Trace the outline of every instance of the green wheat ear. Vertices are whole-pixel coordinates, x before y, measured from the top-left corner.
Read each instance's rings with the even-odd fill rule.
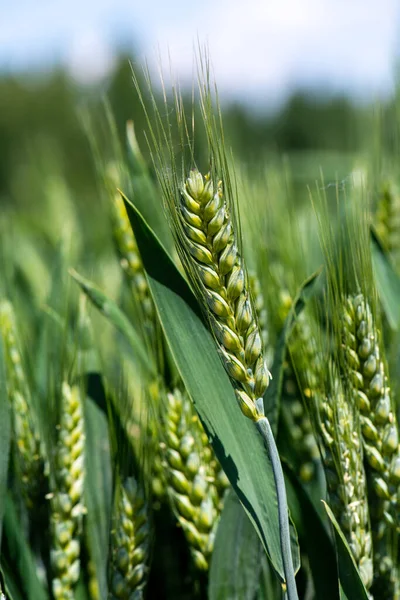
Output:
[[[400,509],[400,453],[399,434],[394,403],[391,397],[387,373],[381,346],[381,336],[376,326],[370,305],[362,294],[347,297],[343,317],[343,347],[354,392],[360,413],[361,428],[365,460],[368,477],[371,518],[374,547],[374,565],[379,587],[388,587],[394,590],[393,571],[397,570],[396,563],[397,550],[395,541],[399,521]]]
[[[173,393],[168,393],[163,428],[164,440],[162,445],[167,492],[173,510],[188,542],[195,565],[198,569],[204,571],[208,569],[214,542],[214,536],[221,508],[223,494],[226,488],[219,478],[210,446],[190,401],[181,391],[175,389]]]
[[[262,405],[256,401],[263,397],[269,381],[269,373],[263,357],[263,344],[244,263],[239,251],[239,243],[229,208],[225,200],[221,182],[214,184],[209,176],[204,177],[194,168],[182,189],[179,201],[175,207],[175,220],[179,243],[179,251],[187,273],[201,298],[220,352],[226,370],[232,381],[240,408],[245,415],[255,422],[263,415]]]
[[[361,578],[367,590],[372,586],[373,578],[372,541],[367,493],[367,484],[363,461],[360,417],[357,405],[351,399],[351,393],[345,389],[333,366],[330,364],[330,374],[326,383],[327,388],[323,394],[317,393],[314,397],[314,410],[328,488],[329,502],[346,538],[360,573]]]
[[[30,389],[24,371],[21,353],[19,348],[17,327],[13,308],[10,302],[3,300],[0,304],[0,333],[3,339],[7,369],[7,390],[12,409],[13,435],[15,443],[16,464],[19,474],[19,479],[23,496],[29,509],[33,509],[37,505],[41,495],[43,499],[46,492],[48,472],[48,465],[45,456],[44,446],[41,440],[37,423],[33,412]]]
[[[84,503],[84,485],[85,475],[84,458],[85,438],[82,402],[78,387],[70,387],[65,381],[62,386],[62,397],[61,414],[55,458],[55,464],[56,468],[50,501],[51,505],[51,518],[52,540],[51,560],[53,575],[52,586],[53,594],[56,600],[72,600],[76,597],[74,590],[80,576],[80,556],[83,515],[86,511]]]
[[[111,542],[109,568],[109,600],[124,598],[135,600],[141,600],[144,596],[149,570],[151,532],[150,511],[143,487],[132,477],[129,477],[123,483],[119,483],[117,487],[113,515],[113,526],[111,534]]]

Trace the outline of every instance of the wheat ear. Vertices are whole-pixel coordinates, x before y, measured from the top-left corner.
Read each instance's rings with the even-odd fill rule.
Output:
[[[168,495],[170,500],[171,506],[187,539],[195,565],[200,570],[207,571],[214,541],[214,534],[219,515],[220,501],[214,482],[212,465],[209,445],[203,443],[200,427],[189,399],[176,388],[173,393],[167,393],[166,409],[164,416],[164,442],[162,446],[163,451]]]
[[[130,477],[118,485],[116,494],[113,517],[113,528],[111,534],[111,542],[109,576],[109,600],[120,599],[142,600],[147,581],[149,571],[150,549],[150,533],[151,533],[149,508],[143,487],[132,477]]]
[[[363,452],[360,428],[360,417],[358,409],[352,400],[351,394],[345,394],[341,381],[335,373],[331,372],[327,393],[324,395],[317,393],[314,398],[317,427],[322,448],[322,453],[331,507],[345,535],[364,584],[367,590],[372,586],[373,577],[372,541],[367,493],[367,484],[363,461]]]
[[[370,306],[362,294],[347,297],[343,321],[343,348],[349,368],[349,373],[356,396],[360,412],[361,428],[369,487],[371,519],[374,545],[374,570],[378,579],[377,585],[393,589],[394,570],[397,570],[397,535],[395,530],[398,525],[400,501],[399,487],[400,483],[400,456],[399,435],[394,406],[391,397],[386,369],[380,348],[380,334],[376,327]]]
[[[39,495],[45,490],[45,483],[48,473],[48,467],[37,424],[31,406],[31,399],[29,386],[23,369],[22,360],[18,344],[18,335],[14,312],[11,303],[3,300],[0,304],[0,330],[4,343],[7,368],[7,386],[8,394],[12,408],[13,426],[17,467],[19,472],[19,479],[21,483],[22,493],[29,508],[33,508],[37,502]]]
[[[209,176],[203,177],[198,170],[192,170],[182,190],[179,208],[181,238],[184,250],[182,258],[194,285],[200,292],[227,372],[233,383],[240,408],[245,415],[254,421],[263,416],[262,402],[256,402],[263,396],[269,381],[269,373],[262,354],[262,341],[242,259],[239,253],[229,209],[224,199],[221,182],[215,187]]]
[[[61,415],[56,449],[55,462],[56,469],[51,497],[51,514],[52,540],[51,561],[53,572],[52,590],[56,600],[73,600],[75,596],[74,589],[80,575],[80,550],[83,514],[85,513],[84,500],[84,481],[85,477],[84,454],[85,439],[82,403],[78,387],[70,387],[65,381],[62,386],[62,396]]]

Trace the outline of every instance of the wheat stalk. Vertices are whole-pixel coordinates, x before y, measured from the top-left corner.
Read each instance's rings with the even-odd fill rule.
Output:
[[[141,600],[144,596],[149,570],[150,548],[150,517],[149,508],[143,487],[132,477],[130,477],[118,485],[115,501],[113,517],[113,528],[111,534],[111,541],[109,575],[109,596],[110,600],[123,598],[135,600]]]
[[[85,510],[83,494],[85,474],[84,457],[85,436],[81,397],[78,387],[70,387],[65,381],[62,386],[62,397],[61,414],[55,458],[56,469],[50,498],[51,502],[51,518],[52,540],[51,561],[53,573],[52,588],[55,600],[74,600],[74,589],[80,575],[80,549],[82,529],[82,521]]]

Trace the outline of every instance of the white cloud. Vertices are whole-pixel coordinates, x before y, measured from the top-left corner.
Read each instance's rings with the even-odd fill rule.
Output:
[[[253,98],[257,96],[272,102],[280,99],[296,84],[323,84],[334,90],[349,90],[359,94],[386,93],[393,87],[393,62],[398,52],[400,3],[396,0],[205,0],[201,3],[192,3],[185,0],[76,0],[44,0],[40,1],[20,0],[18,10],[12,5],[3,12],[0,28],[0,65],[16,68],[34,63],[50,63],[56,59],[67,61],[74,73],[85,73],[85,63],[93,75],[102,73],[110,64],[110,43],[127,42],[138,45],[141,57],[155,57],[157,47],[169,49],[175,69],[185,81],[191,80],[193,71],[193,47],[198,39],[207,40],[219,87],[224,94]]]
[[[339,0],[251,0],[245,1],[221,0],[204,13],[212,14],[212,19],[197,19],[199,37],[207,37],[218,83],[221,90],[231,94],[243,93],[251,96],[262,93],[272,98],[283,96],[293,84],[322,82],[327,83],[334,89],[354,89],[367,92],[379,90],[386,92],[393,86],[393,61],[398,51],[397,43],[399,31],[400,5],[396,0],[354,0],[350,2]],[[194,31],[180,22],[158,32],[163,44],[169,46],[173,61],[184,77],[190,76],[192,67],[191,48]]]
[[[67,67],[72,77],[78,82],[84,84],[92,84],[102,79],[111,72],[115,64],[115,53],[113,48],[99,32],[95,30],[88,29],[80,31],[72,40],[66,59]]]

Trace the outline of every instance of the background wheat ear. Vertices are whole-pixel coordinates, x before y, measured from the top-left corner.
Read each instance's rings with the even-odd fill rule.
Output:
[[[213,547],[215,533],[221,508],[225,485],[219,478],[218,470],[206,437],[187,395],[176,388],[173,392],[167,394],[165,409],[163,416],[163,433],[162,452],[168,497],[173,510],[188,542],[195,566],[201,571],[207,571]]]
[[[85,435],[81,394],[78,386],[71,387],[65,380],[62,385],[60,421],[54,463],[56,467],[52,482],[50,495],[52,540],[51,561],[53,573],[52,587],[54,598],[59,599],[73,599],[80,572],[80,554],[83,516],[86,512],[84,501],[84,492],[85,470],[84,461]]]
[[[14,447],[19,474],[19,482],[22,493],[29,509],[32,509],[43,501],[48,478],[48,465],[44,446],[41,439],[35,413],[33,409],[30,388],[24,370],[23,361],[19,347],[17,326],[14,311],[11,303],[4,299],[0,304],[0,333],[3,339],[7,369],[7,389],[12,411]]]
[[[149,505],[143,488],[134,477],[128,477],[126,480],[117,484],[114,504],[109,563],[109,599],[128,598],[140,600],[144,597],[149,571],[151,532],[151,518]]]
[[[349,373],[360,413],[361,432],[368,479],[371,518],[374,546],[374,564],[376,576],[375,587],[394,589],[397,549],[394,540],[399,514],[399,490],[400,478],[396,468],[400,463],[399,434],[394,404],[391,395],[385,363],[381,353],[381,336],[375,324],[371,309],[363,294],[347,297],[343,317],[343,348],[347,361]]]
[[[358,407],[349,389],[345,389],[333,363],[328,360],[328,375],[313,398],[314,408],[315,426],[321,449],[326,477],[330,504],[347,540],[366,590],[370,590],[373,580],[373,567],[372,540],[367,492],[367,481],[363,461],[360,418]]]

